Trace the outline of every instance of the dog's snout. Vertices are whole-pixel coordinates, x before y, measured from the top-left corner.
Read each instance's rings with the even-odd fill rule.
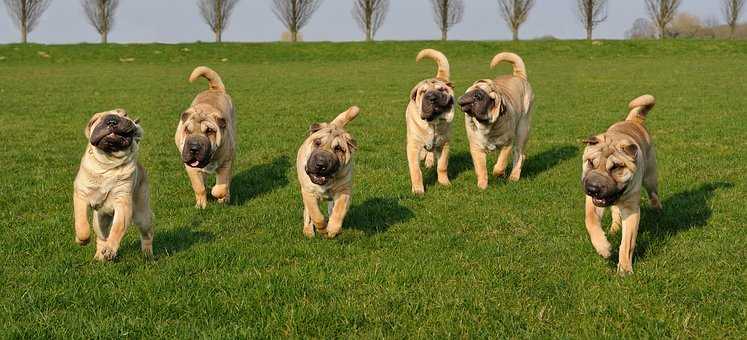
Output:
[[[601,194],[602,190],[601,186],[595,183],[587,183],[585,187],[587,195],[594,197],[597,197]]]
[[[188,143],[188,145],[189,151],[192,153],[197,153],[200,149],[200,145],[198,142],[192,141]]]
[[[425,95],[425,99],[429,101],[436,101],[438,98],[438,96],[436,92],[429,92]]]
[[[112,127],[116,126],[118,124],[119,120],[114,116],[110,116],[106,118],[105,123],[107,126]]]

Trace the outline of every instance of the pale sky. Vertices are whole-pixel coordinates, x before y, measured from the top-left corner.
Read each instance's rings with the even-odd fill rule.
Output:
[[[120,8],[116,14],[116,22],[108,40],[114,43],[147,42],[175,43],[179,42],[212,41],[213,34],[200,18],[196,4],[198,0],[121,0]],[[52,0],[52,4],[43,17],[37,28],[29,35],[29,41],[37,43],[58,44],[86,42],[98,42],[99,36],[85,20],[79,0]],[[440,33],[434,23],[429,0],[391,0],[390,10],[383,26],[376,36],[376,40],[427,40],[440,39]],[[584,39],[585,34],[575,14],[575,0],[538,0],[528,19],[520,30],[520,38],[528,39],[549,35],[564,39]],[[224,41],[254,42],[259,41],[277,41],[284,29],[271,10],[271,0],[239,0],[229,26],[223,34]],[[361,40],[363,36],[351,16],[352,0],[323,0],[322,5],[302,32],[305,41],[350,41]],[[500,17],[495,0],[464,0],[466,9],[463,21],[452,29],[449,34],[450,40],[506,40],[511,38],[510,31]],[[645,16],[644,0],[609,0],[609,18],[596,29],[594,37],[605,39],[620,39],[636,18]],[[680,9],[703,18],[714,17],[721,21],[720,0],[684,0]],[[3,4],[0,8],[0,44],[19,41],[19,34],[7,14]]]

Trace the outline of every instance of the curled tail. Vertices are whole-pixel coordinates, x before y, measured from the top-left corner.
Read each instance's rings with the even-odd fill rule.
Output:
[[[436,79],[446,82],[450,82],[450,68],[449,63],[445,55],[437,50],[431,49],[422,49],[418,54],[415,61],[419,62],[421,59],[426,58],[436,61],[438,68]]]
[[[343,128],[358,115],[360,109],[356,106],[349,107],[345,112],[340,113],[330,124],[335,125],[341,128]]]
[[[625,121],[631,121],[643,124],[649,111],[654,107],[655,103],[655,99],[652,95],[643,95],[633,100],[629,103],[629,107],[630,111]]]
[[[217,91],[225,92],[225,87],[220,77],[216,72],[209,68],[204,66],[199,66],[194,69],[189,78],[189,82],[193,82],[201,76],[207,79],[209,83],[209,89]]]
[[[491,68],[495,68],[495,66],[502,62],[506,62],[512,64],[513,68],[513,75],[522,79],[527,80],[527,74],[525,65],[521,57],[513,53],[508,52],[504,52],[496,55],[492,60],[490,66]]]

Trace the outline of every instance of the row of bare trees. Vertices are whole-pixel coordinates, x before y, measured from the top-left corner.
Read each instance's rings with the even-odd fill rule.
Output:
[[[315,11],[320,7],[322,0],[272,0],[272,11],[289,32],[289,40],[294,42],[299,40],[299,32],[310,20]],[[670,27],[683,0],[643,0],[650,20],[638,19],[628,35],[647,34],[652,25],[656,31],[655,35],[661,39],[671,36]],[[43,13],[49,6],[52,0],[3,0],[11,18],[19,29],[22,43],[26,43],[28,34],[35,28]],[[382,27],[389,8],[390,0],[353,0],[352,15],[368,41],[372,41],[378,30]],[[99,33],[102,43],[107,43],[109,33],[113,27],[115,13],[119,5],[120,0],[80,0],[83,11],[89,23]],[[222,41],[222,33],[228,26],[230,18],[236,5],[241,0],[197,0],[197,5],[203,19],[213,32],[217,43]],[[442,40],[447,40],[449,30],[463,20],[465,0],[430,0],[435,23],[441,32]],[[500,15],[512,32],[513,40],[519,40],[519,28],[527,19],[537,0],[496,0]],[[607,19],[608,0],[576,0],[578,19],[585,29],[587,39],[592,40],[594,29]],[[733,37],[742,13],[746,0],[721,0],[722,12]]]

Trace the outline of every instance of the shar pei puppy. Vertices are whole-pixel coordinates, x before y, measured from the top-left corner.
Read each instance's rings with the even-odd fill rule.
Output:
[[[424,161],[426,167],[431,168],[436,162],[437,176],[438,182],[443,185],[450,185],[447,170],[448,166],[449,144],[451,125],[454,115],[453,107],[455,102],[453,88],[450,78],[450,68],[447,58],[441,52],[431,49],[423,49],[417,56],[416,61],[426,58],[436,61],[438,69],[435,77],[423,80],[416,85],[410,92],[409,101],[405,115],[407,130],[406,150],[411,183],[412,192],[419,195],[425,193],[420,165],[420,161]]]
[[[141,237],[141,248],[146,257],[152,257],[152,244],[154,235],[153,216],[149,203],[149,190],[146,172],[138,160],[139,143],[144,132],[136,120],[132,120],[124,109],[117,109],[109,111],[97,113],[90,119],[84,131],[88,141],[74,185],[74,197],[75,242],[82,246],[89,242],[90,230],[88,215],[89,206],[93,211],[93,226],[96,236],[95,260],[110,261],[116,257],[122,239],[129,225],[134,223],[138,226]]]
[[[510,154],[513,149],[513,167],[508,180],[516,181],[520,179],[522,166],[526,156],[526,145],[529,135],[531,113],[534,100],[534,94],[531,86],[527,79],[526,67],[522,59],[516,54],[503,52],[495,56],[491,63],[491,69],[503,61],[513,65],[513,74],[500,76],[494,79],[485,79],[476,81],[459,100],[459,104],[465,113],[465,123],[469,145],[479,188],[486,189],[488,185],[488,179],[486,163],[487,154],[496,150],[500,150],[497,162],[493,168],[493,175],[499,177],[504,176]]]
[[[644,95],[635,99],[629,103],[630,112],[625,120],[614,124],[604,133],[591,137],[584,141],[586,145],[583,156],[582,175],[583,188],[586,195],[585,216],[585,224],[593,246],[599,255],[609,259],[611,255],[611,246],[600,224],[606,207],[610,207],[612,214],[612,225],[609,233],[616,233],[622,227],[622,238],[619,250],[618,272],[622,275],[632,273],[632,261],[640,219],[640,210],[641,188],[645,188],[649,195],[651,206],[658,210],[662,208],[658,195],[658,182],[655,150],[650,136],[644,124],[647,115],[656,102],[652,95]]]
[[[232,164],[235,156],[236,138],[234,106],[219,75],[208,67],[201,66],[194,69],[189,78],[190,83],[201,77],[208,79],[209,88],[196,96],[189,107],[181,115],[175,134],[175,142],[179,151],[195,195],[197,208],[205,208],[207,204],[207,198],[205,181],[208,174],[216,174],[216,182],[211,191],[211,195],[217,199],[219,203],[228,203],[230,199],[230,185],[232,174]]]
[[[357,143],[345,129],[346,125],[358,115],[359,108],[354,106],[340,114],[331,123],[315,123],[310,126],[308,136],[299,149],[296,162],[297,174],[300,185],[304,208],[303,221],[303,232],[308,237],[313,237],[316,232],[324,235],[328,238],[333,238],[341,232],[343,221],[348,211],[351,199],[353,168],[353,156],[357,148]],[[319,203],[323,200],[328,201],[328,211],[329,219],[327,220],[319,208]]]

